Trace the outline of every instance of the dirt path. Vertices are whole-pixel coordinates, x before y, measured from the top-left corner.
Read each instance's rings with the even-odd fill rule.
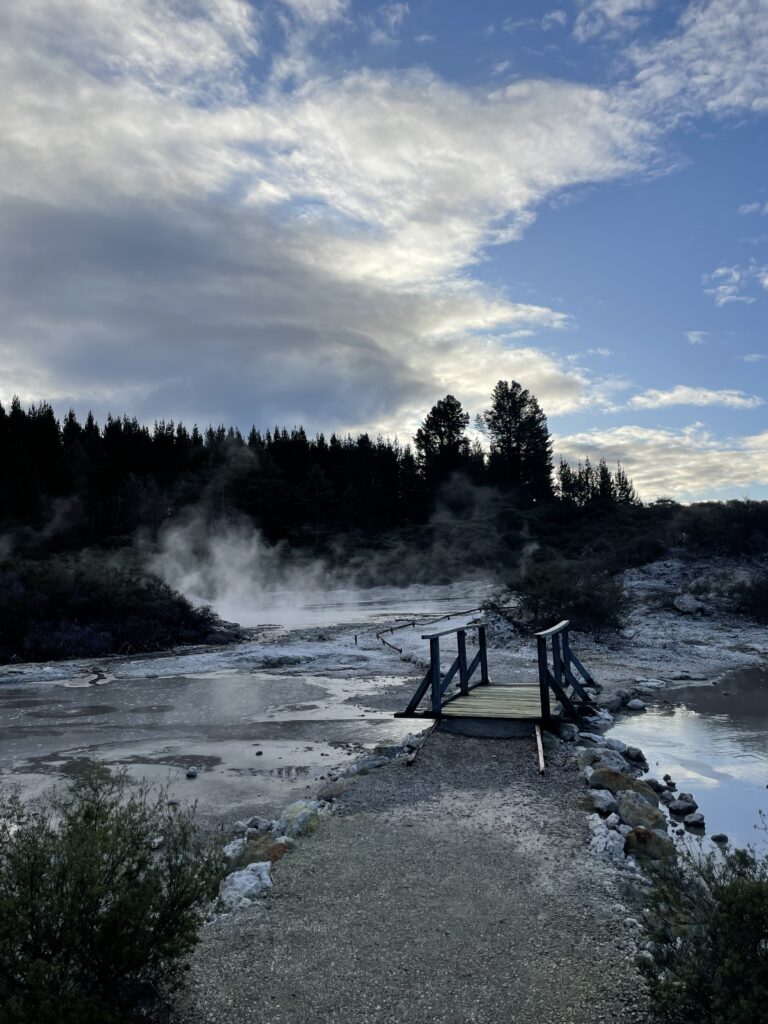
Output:
[[[410,768],[395,764],[360,778],[345,794],[337,811],[274,868],[274,889],[252,909],[219,919],[205,929],[175,1021],[277,1024],[383,1024],[398,1021],[492,1024],[573,1024],[646,1020],[644,990],[631,963],[624,919],[631,915],[618,874],[588,858],[586,818],[578,805],[584,791],[579,774],[552,762],[544,779],[537,774],[532,741],[481,740],[435,734]]]

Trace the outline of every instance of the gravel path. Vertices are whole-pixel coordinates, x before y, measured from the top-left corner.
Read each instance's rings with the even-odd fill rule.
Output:
[[[623,918],[630,915],[619,874],[587,857],[588,832],[579,802],[585,793],[579,774],[556,763],[560,754],[550,753],[546,777],[537,774],[533,740],[481,740],[433,733],[412,767],[393,764],[362,777],[345,793],[334,814],[273,868],[274,888],[250,910],[218,919],[204,930],[175,1019],[176,1024],[219,1022],[230,1024],[387,1024],[398,1021],[492,1024],[573,1024],[646,1020],[644,988],[630,962]]]

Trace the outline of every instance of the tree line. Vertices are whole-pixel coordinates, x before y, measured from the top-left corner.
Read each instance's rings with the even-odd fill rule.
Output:
[[[284,539],[300,544],[316,544],[335,533],[354,532],[369,535],[427,522],[446,483],[458,473],[474,484],[494,487],[525,510],[556,501],[576,507],[638,504],[637,494],[620,465],[614,472],[602,461],[594,468],[588,460],[573,467],[562,460],[554,473],[551,438],[545,416],[536,398],[516,381],[500,381],[493,390],[488,408],[475,419],[475,428],[487,443],[468,437],[470,416],[452,394],[441,399],[431,408],[410,444],[362,433],[354,437],[322,434],[310,438],[302,427],[253,430],[245,437],[237,427],[211,426],[204,430],[160,419],[151,428],[133,417],[109,415],[101,426],[90,412],[82,423],[71,409],[60,422],[47,402],[24,408],[17,397],[0,412],[0,524],[4,528],[32,528],[72,547],[130,537],[140,527],[156,528],[186,506],[202,505],[213,520],[246,515],[273,541]]]

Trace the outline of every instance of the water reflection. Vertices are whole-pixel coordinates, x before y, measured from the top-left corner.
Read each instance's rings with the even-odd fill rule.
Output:
[[[754,830],[761,825],[759,811],[768,809],[768,667],[731,673],[718,683],[685,687],[669,692],[666,702],[648,706],[647,713],[624,718],[611,733],[629,744],[640,746],[648,759],[651,775],[671,774],[680,791],[692,792],[705,816],[708,833],[725,832],[735,844],[764,843],[763,833]]]

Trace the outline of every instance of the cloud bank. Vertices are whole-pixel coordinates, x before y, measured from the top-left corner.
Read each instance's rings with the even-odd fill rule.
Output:
[[[3,394],[139,415],[263,424],[302,422],[309,427],[410,432],[436,397],[451,390],[474,411],[483,406],[496,379],[513,376],[534,392],[550,415],[610,407],[618,380],[597,377],[552,353],[544,340],[573,326],[569,310],[525,301],[515,290],[481,283],[479,270],[494,247],[522,237],[546,200],[576,185],[625,179],[657,166],[665,130],[685,116],[763,111],[768,80],[766,0],[714,0],[690,5],[670,38],[629,49],[633,75],[612,88],[552,79],[518,79],[507,85],[468,86],[449,81],[427,68],[372,68],[320,61],[323,41],[355,24],[355,8],[345,0],[279,0],[260,9],[244,0],[201,0],[185,5],[148,0],[7,0],[0,11],[0,216]],[[591,0],[582,4],[573,30],[586,39],[632,27],[655,6],[650,0]],[[742,281],[761,282],[756,269],[715,269],[709,283],[716,302],[744,301]],[[407,4],[384,4],[367,29],[394,39],[411,18]],[[676,392],[651,391],[631,401],[636,407],[659,408]],[[567,18],[560,8],[545,14],[548,30],[564,28]],[[715,392],[721,404],[738,407],[740,392]]]

